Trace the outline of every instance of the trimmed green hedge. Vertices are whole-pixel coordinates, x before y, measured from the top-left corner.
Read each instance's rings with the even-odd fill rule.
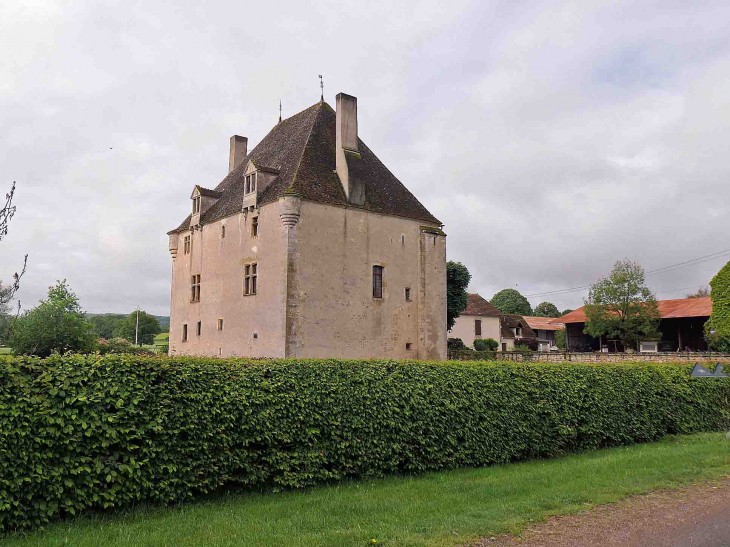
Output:
[[[0,530],[25,529],[91,508],[121,507],[145,500],[160,504],[182,500],[232,484],[254,487],[292,488],[340,479],[498,463],[655,439],[667,434],[726,429],[730,424],[730,380],[719,378],[690,379],[691,365],[622,365],[439,363],[379,361],[259,361],[99,355],[55,356],[44,360],[22,358],[0,361]]]

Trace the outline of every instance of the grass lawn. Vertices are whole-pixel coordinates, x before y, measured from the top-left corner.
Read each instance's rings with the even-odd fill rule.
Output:
[[[143,507],[114,514],[90,516],[51,526],[46,531],[2,540],[2,546],[171,546],[184,545],[207,546],[332,546],[369,545],[374,538],[380,545],[401,546],[462,545],[469,537],[521,531],[533,520],[544,519],[552,514],[577,512],[596,504],[614,502],[626,496],[730,475],[730,443],[723,432],[667,438],[660,442],[599,451],[550,460],[426,474],[422,476],[351,482],[301,491],[279,493],[230,493],[206,500],[170,508]]]

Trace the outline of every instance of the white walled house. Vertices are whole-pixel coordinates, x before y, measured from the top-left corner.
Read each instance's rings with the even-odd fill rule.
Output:
[[[501,329],[500,314],[499,310],[479,295],[475,293],[468,293],[467,298],[467,306],[463,312],[456,318],[454,326],[448,334],[449,338],[460,338],[466,346],[473,348],[474,340],[491,338],[495,340],[499,343],[501,338]]]

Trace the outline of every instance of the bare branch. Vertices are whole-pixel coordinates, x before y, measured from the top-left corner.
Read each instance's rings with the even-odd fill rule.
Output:
[[[12,201],[15,190],[16,182],[14,181],[9,194],[6,194],[6,202],[0,211],[0,240],[7,235],[9,223],[16,211],[16,207],[12,205]]]

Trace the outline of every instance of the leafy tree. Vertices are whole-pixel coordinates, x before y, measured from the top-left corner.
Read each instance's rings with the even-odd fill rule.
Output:
[[[122,314],[105,314],[89,316],[87,313],[87,318],[94,327],[95,331],[100,338],[111,339],[114,337],[114,332],[120,322],[126,320],[127,316]]]
[[[705,323],[705,334],[709,347],[715,351],[730,352],[730,262],[728,262],[715,276],[710,283],[711,289],[710,295],[712,299],[712,313],[709,320]]]
[[[710,296],[710,291],[708,287],[701,287],[693,294],[689,294],[688,293],[687,298],[701,298]]]
[[[590,288],[584,309],[587,319],[584,332],[594,337],[604,336],[621,340],[625,349],[640,339],[660,338],[661,334],[658,329],[660,318],[655,297],[645,285],[644,270],[637,262],[626,260],[616,262],[609,278],[602,278]]]
[[[554,318],[560,317],[560,313],[556,306],[550,302],[542,302],[535,307],[533,311],[533,316]]]
[[[562,316],[566,315],[571,312],[575,310],[569,308],[562,311],[560,316]]]
[[[156,317],[143,311],[139,311],[138,344],[152,344],[154,340],[154,336],[161,332],[161,328],[159,322]],[[123,338],[134,343],[135,339],[135,329],[137,325],[137,311],[130,314],[117,324],[114,330],[114,337]]]
[[[527,299],[514,289],[508,288],[497,292],[489,302],[493,305],[503,314],[513,314],[525,316],[532,316],[533,314],[531,306]]]
[[[55,351],[62,353],[67,351],[88,352],[95,348],[97,338],[90,323],[86,320],[78,302],[78,298],[71,290],[64,280],[49,288],[48,298],[40,301],[39,305],[34,309],[27,311],[16,320],[10,337],[9,344],[16,354],[28,354],[46,357]]]
[[[458,338],[453,338],[449,337],[447,340],[447,350],[467,350],[471,349],[464,344],[462,339]]]
[[[498,342],[492,338],[488,338],[486,339],[478,339],[474,340],[474,349],[477,351],[495,351],[499,346]]]
[[[451,330],[455,324],[455,320],[467,306],[467,294],[466,290],[471,279],[471,275],[466,267],[460,262],[447,261],[447,330]]]
[[[556,345],[559,349],[566,350],[566,332],[564,327],[556,331],[555,339]]]

